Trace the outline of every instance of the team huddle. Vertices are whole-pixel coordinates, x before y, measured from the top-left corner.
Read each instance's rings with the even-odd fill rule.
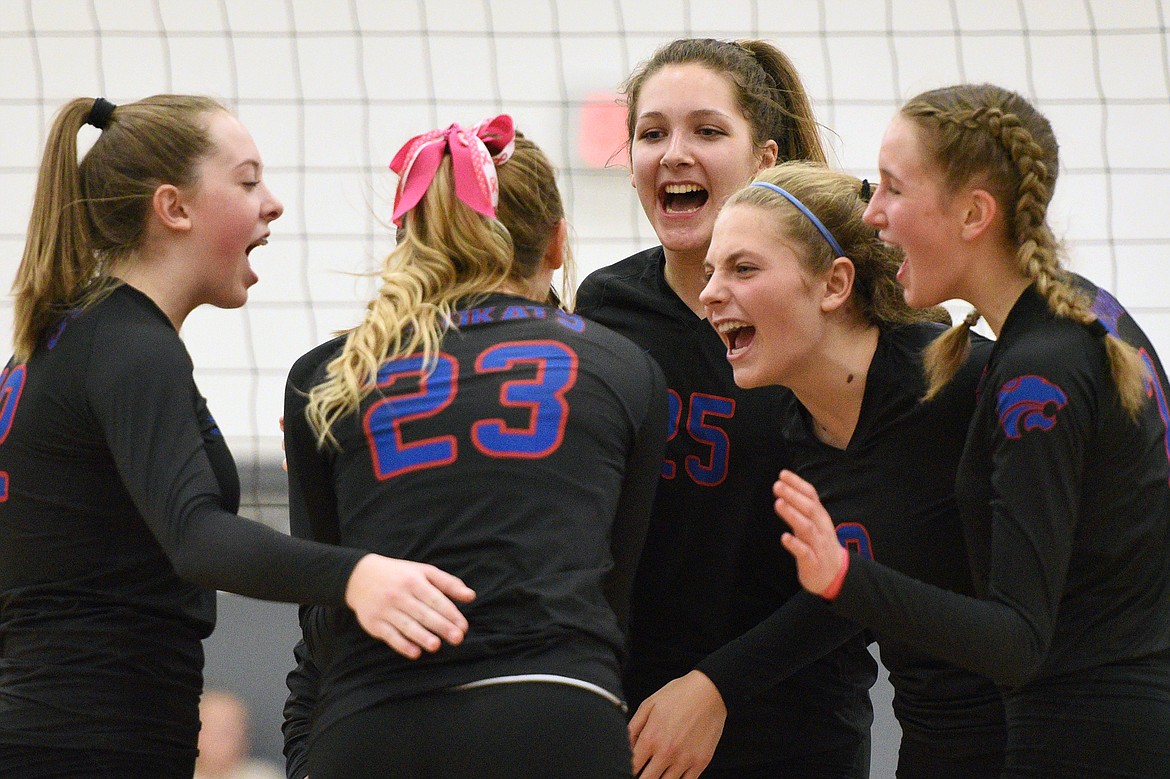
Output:
[[[284,725],[288,777],[867,779],[876,643],[895,692],[899,778],[1170,777],[1170,385],[1150,341],[1112,294],[1066,269],[1047,217],[1060,163],[1051,123],[1022,96],[990,84],[962,84],[925,92],[902,104],[884,130],[873,183],[831,168],[806,89],[788,57],[766,41],[685,38],[663,45],[625,80],[630,180],[660,244],[596,271],[572,290],[572,252],[555,172],[545,153],[504,115],[418,134],[394,155],[396,240],[362,320],[290,366],[284,404],[290,536],[238,516],[240,485],[233,459],[199,390],[179,330],[196,306],[241,307],[257,277],[248,261],[283,213],[248,130],[219,102],[164,94],[123,105],[81,97],[63,106],[50,130],[16,281],[14,351],[0,382],[0,775],[191,777],[197,753],[204,639],[215,626],[215,589],[303,605]],[[102,133],[80,158],[76,133],[87,123]],[[973,307],[957,326],[941,303],[955,299]],[[982,318],[994,338],[971,331]]]

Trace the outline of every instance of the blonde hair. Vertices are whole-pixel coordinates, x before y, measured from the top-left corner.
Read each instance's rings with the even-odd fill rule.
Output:
[[[863,194],[863,182],[849,174],[833,170],[820,163],[799,160],[786,162],[760,172],[754,180],[779,186],[803,203],[831,233],[856,268],[851,303],[866,322],[878,326],[890,326],[924,321],[951,322],[947,312],[939,307],[917,311],[906,304],[902,289],[895,277],[902,258],[901,251],[882,242],[862,218],[868,202],[868,194]],[[798,246],[801,264],[810,274],[819,275],[828,270],[838,255],[811,220],[780,194],[765,187],[749,185],[734,194],[725,205],[744,204],[767,210],[775,220],[781,233]]]
[[[1058,146],[1050,122],[1019,94],[990,84],[954,86],[925,92],[905,103],[900,113],[915,123],[934,162],[943,173],[948,191],[953,192],[970,183],[987,189],[1002,209],[1022,275],[1032,280],[1053,314],[1088,325],[1098,320],[1087,297],[1074,286],[1060,261],[1060,246],[1047,222],[1047,210],[1053,194],[1058,172]],[[969,351],[969,330],[980,317],[974,312],[934,342],[924,355],[929,382],[926,398],[934,397],[950,380]],[[1104,335],[1111,371],[1123,408],[1135,418],[1145,400],[1146,371],[1136,349],[1112,334]]]
[[[114,285],[106,273],[110,263],[129,257],[142,246],[154,191],[163,183],[184,187],[196,184],[198,162],[213,149],[207,115],[228,109],[210,98],[184,95],[159,95],[116,107],[95,143],[79,163],[77,151],[78,131],[88,120],[94,99],[77,98],[62,106],[52,123],[40,167],[23,255],[14,282],[14,359],[20,363],[30,358],[45,330],[72,308],[90,306]]]
[[[424,365],[432,368],[445,332],[454,325],[451,318],[458,307],[473,299],[529,279],[538,271],[564,213],[554,170],[546,155],[533,143],[517,131],[514,154],[497,168],[500,198],[495,219],[482,216],[455,197],[450,155],[444,158],[435,177],[419,204],[405,214],[400,242],[384,261],[378,295],[369,303],[363,321],[347,333],[341,353],[327,365],[327,378],[310,390],[305,414],[318,437],[318,445],[336,441],[330,431],[337,420],[355,411],[375,386],[378,369],[384,361],[422,352]],[[562,280],[562,299],[568,300],[572,281],[572,260],[567,255]]]
[[[746,39],[732,42],[706,38],[686,38],[675,40],[660,47],[627,78],[620,90],[626,97],[628,142],[634,138],[640,93],[648,79],[667,66],[695,63],[728,77],[733,84],[738,105],[751,126],[755,147],[760,148],[770,139],[778,145],[778,160],[802,159],[826,162],[811,102],[795,67],[785,54],[767,41]]]

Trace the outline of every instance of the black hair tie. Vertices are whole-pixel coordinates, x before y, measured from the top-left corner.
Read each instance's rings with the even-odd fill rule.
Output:
[[[100,130],[104,130],[106,128],[114,110],[117,106],[104,98],[98,96],[95,100],[87,118],[86,123]]]
[[[868,203],[870,202],[872,195],[872,189],[869,180],[863,178],[859,192],[859,196],[862,201]]]

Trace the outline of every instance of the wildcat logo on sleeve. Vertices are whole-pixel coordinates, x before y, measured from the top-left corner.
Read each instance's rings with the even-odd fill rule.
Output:
[[[1022,375],[1006,382],[999,391],[997,402],[997,412],[1001,426],[1009,439],[1018,439],[1027,431],[1036,430],[1049,431],[1056,425],[1056,413],[1067,405],[1067,396],[1061,388],[1042,377],[1033,375]]]

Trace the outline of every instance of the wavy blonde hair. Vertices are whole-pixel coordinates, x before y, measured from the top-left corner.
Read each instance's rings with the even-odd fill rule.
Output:
[[[111,263],[128,258],[141,248],[155,190],[164,183],[186,188],[197,183],[199,161],[211,152],[213,145],[209,132],[209,115],[227,108],[209,97],[182,95],[158,95],[114,108],[104,130],[79,162],[77,132],[85,124],[95,100],[91,98],[74,98],[60,109],[50,128],[39,171],[23,255],[14,280],[14,352],[17,363],[29,359],[45,331],[70,309],[91,305],[115,286],[107,271]]]
[[[900,113],[915,123],[935,165],[943,172],[948,192],[972,184],[988,189],[1003,211],[1016,251],[1019,270],[1032,281],[1054,315],[1088,325],[1098,320],[1086,295],[1074,286],[1060,260],[1061,248],[1046,220],[1058,173],[1058,145],[1049,121],[1020,95],[991,84],[971,85],[965,84],[925,92],[905,103]],[[950,381],[970,350],[969,330],[980,318],[975,311],[934,342],[924,355],[929,383],[926,398],[933,397]],[[1112,334],[1104,336],[1112,374],[1123,407],[1135,419],[1145,400],[1146,370],[1136,349]]]
[[[363,321],[347,333],[341,353],[327,365],[325,380],[310,389],[305,415],[318,436],[318,446],[337,442],[330,431],[338,419],[356,411],[365,397],[375,388],[378,369],[385,361],[421,352],[426,366],[432,369],[445,332],[454,326],[452,316],[457,308],[513,283],[529,280],[539,269],[564,213],[554,170],[546,155],[532,142],[517,131],[513,156],[498,167],[499,199],[495,220],[478,214],[455,196],[451,157],[445,156],[435,177],[418,205],[405,214],[400,241],[384,261],[378,295],[368,305]],[[567,255],[561,285],[561,299],[571,302],[572,260]]]

